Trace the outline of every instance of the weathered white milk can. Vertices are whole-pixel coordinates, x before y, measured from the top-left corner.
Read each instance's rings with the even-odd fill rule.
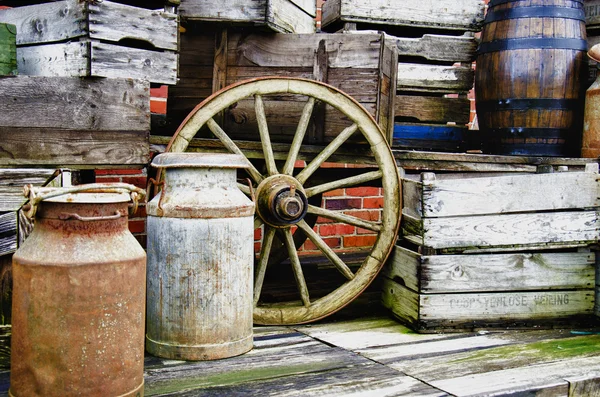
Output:
[[[211,360],[243,354],[252,348],[253,340],[252,326],[253,302],[252,296],[253,268],[254,203],[238,189],[236,182],[236,169],[248,167],[244,157],[232,154],[164,153],[154,158],[152,165],[163,170],[162,192],[147,204],[148,261],[147,266],[147,324],[146,347],[151,354],[166,358],[190,360]]]

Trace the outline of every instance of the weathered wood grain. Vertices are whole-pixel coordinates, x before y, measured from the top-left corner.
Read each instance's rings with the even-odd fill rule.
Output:
[[[400,246],[395,246],[390,259],[382,271],[383,275],[399,282],[410,289],[424,293],[475,292],[494,291],[511,291],[569,289],[588,289],[594,287],[595,269],[595,253],[589,252],[483,254],[459,255],[438,255],[424,256]]]
[[[16,76],[0,78],[0,90],[3,94],[0,98],[0,127],[45,128],[80,130],[113,131],[150,131],[149,85],[147,81],[124,79],[84,79],[69,77]]]
[[[451,36],[430,34],[426,34],[419,38],[397,37],[392,36],[392,40],[396,41],[399,56],[415,56],[434,61],[457,62],[472,62],[476,56],[477,42],[474,37],[464,36]]]
[[[423,238],[423,245],[436,249],[449,248],[459,248],[502,246],[517,246],[538,245],[556,243],[567,244],[571,243],[584,244],[592,244],[598,241],[600,223],[598,219],[600,214],[596,211],[569,211],[565,212],[532,213],[470,216],[466,217],[424,218],[420,220],[404,214],[402,228],[409,234],[417,234]]]
[[[0,213],[0,256],[6,255],[15,252],[17,248],[17,212],[8,212],[6,213]]]
[[[451,2],[443,2],[411,0],[405,0],[401,2],[390,0],[328,0],[324,5],[322,26],[324,27],[339,21],[360,22],[417,27],[432,27],[444,29],[451,29],[479,31],[483,22],[484,12],[484,2],[477,0],[462,0]]]
[[[178,29],[177,15],[158,11],[149,10],[108,1],[96,2],[81,2],[77,0],[64,0],[50,3],[0,10],[0,21],[15,24],[17,28],[17,45],[24,45],[64,41],[80,37],[84,37],[115,42],[125,39],[141,40],[149,43],[156,48],[177,51]]]
[[[397,91],[410,91],[440,93],[466,93],[473,87],[474,77],[474,70],[469,66],[451,66],[431,65],[411,63],[399,63],[398,68]]]
[[[592,313],[594,302],[594,289],[578,290],[536,291],[473,293],[420,294],[388,279],[384,279],[382,299],[384,306],[391,310],[398,318],[420,331],[435,330],[450,330],[455,328],[461,330],[478,327],[501,328],[509,324],[537,324],[541,321],[551,322],[576,316],[588,315]]]
[[[585,0],[584,5],[585,18],[586,28],[593,28],[591,29],[597,28],[600,23],[600,0]]]
[[[22,75],[43,76],[70,76],[93,77],[128,78],[146,80],[156,83],[173,84],[177,83],[177,54],[169,51],[162,52],[131,48],[97,41],[82,40],[76,42],[20,47],[17,50],[18,67]]]
[[[459,125],[464,125],[469,122],[470,110],[470,101],[466,98],[451,98],[430,96],[414,95],[396,95],[394,111],[394,117],[403,121],[416,120],[421,122],[440,123],[454,122]]]
[[[51,128],[26,128],[0,127],[0,167],[25,167],[29,166],[54,167],[94,168],[99,166],[108,167],[118,166],[140,168],[145,167],[150,159],[148,136],[148,131],[106,131],[84,130],[71,130]]]
[[[305,0],[260,0],[256,1],[236,0],[225,2],[214,0],[184,0],[179,8],[179,12],[183,19],[213,22],[221,22],[231,24],[242,24],[258,26],[265,26],[277,32],[286,33],[314,33],[315,29],[314,17],[316,12],[316,5]]]
[[[600,206],[600,199],[598,195],[600,188],[598,174],[590,172],[563,172],[559,173],[522,175],[512,175],[492,177],[453,179],[436,179],[434,174],[416,186],[422,193],[422,207],[414,209],[424,217],[436,217],[510,213],[531,211],[562,210],[593,208]]]

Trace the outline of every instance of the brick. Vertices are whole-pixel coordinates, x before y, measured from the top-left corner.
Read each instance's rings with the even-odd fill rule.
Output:
[[[121,177],[115,176],[96,176],[96,182],[99,183],[117,183],[121,182]]]
[[[259,241],[262,237],[262,228],[256,228],[254,231],[254,239],[255,241]]]
[[[377,197],[375,198],[364,198],[363,201],[363,208],[367,209],[376,208],[383,208],[384,202],[383,197]]]
[[[151,98],[150,103],[150,111],[151,113],[160,114],[166,114],[167,110],[167,101],[162,99],[155,99]]]
[[[139,205],[136,212],[133,214],[129,216],[130,220],[136,218],[146,218],[147,216],[146,209],[145,205]]]
[[[130,220],[129,223],[129,229],[131,233],[144,233],[146,229],[146,221],[144,220]]]
[[[342,163],[330,162],[323,162],[321,166],[323,168],[346,168],[347,164]]]
[[[372,247],[375,242],[377,237],[368,235],[357,235],[355,236],[343,236],[343,242],[344,248],[357,247]]]
[[[336,221],[331,219],[323,217],[318,217],[316,223],[319,224],[333,223]]]
[[[323,240],[328,247],[332,248],[340,248],[341,246],[341,238],[339,237],[326,237],[328,238],[323,238]],[[303,245],[303,250],[306,251],[320,251],[310,240],[306,240]]]
[[[372,221],[378,222],[380,219],[381,210],[359,210],[357,211],[345,211],[344,213],[348,215],[352,216],[365,220]]]
[[[354,234],[356,227],[351,225],[343,224],[326,224],[319,226],[319,234],[322,236],[335,236],[333,235],[339,236],[351,234]]]
[[[343,199],[326,199],[326,209],[334,210],[355,209],[360,209],[362,206],[362,200],[355,198],[345,198]]]
[[[357,197],[380,196],[380,188],[376,187],[355,187],[351,188],[346,188],[346,196]]]
[[[254,245],[254,253],[256,253],[256,254],[260,253],[261,247],[261,243],[259,242],[255,242]]]
[[[152,97],[167,98],[168,96],[168,86],[166,85],[162,85],[162,86],[155,88],[150,88],[150,96]]]
[[[108,170],[95,170],[95,172],[96,176],[103,175],[144,175],[144,171],[143,170],[135,169],[110,169]]]
[[[122,182],[134,185],[143,189],[147,188],[146,187],[147,181],[147,177],[145,176],[124,176],[121,178]]]
[[[361,235],[370,234],[377,234],[373,231],[368,229],[358,228],[357,229],[357,234]]]
[[[345,190],[343,189],[336,189],[323,193],[324,198],[325,197],[341,197],[345,196]]]

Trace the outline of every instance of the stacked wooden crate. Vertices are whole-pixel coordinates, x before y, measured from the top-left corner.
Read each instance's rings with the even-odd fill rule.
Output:
[[[0,23],[0,76],[15,75],[17,74],[16,52],[16,28],[13,24]]]
[[[173,84],[177,82],[178,15],[171,13],[140,8],[109,1],[96,2],[92,1],[65,0],[0,10],[0,21],[16,26],[16,51],[19,76],[0,78],[0,103],[3,110],[0,114],[0,154],[0,166],[12,166],[44,165],[62,167],[91,168],[102,166],[124,166],[142,168],[148,163],[150,120],[149,97],[150,84]]]
[[[481,29],[484,13],[484,2],[480,0],[440,1],[435,2],[414,0],[403,1],[383,0],[372,1],[362,0],[329,0],[324,4],[322,27],[327,31],[366,29],[382,30],[392,35],[391,39],[396,43],[399,59],[397,77],[395,105],[395,123],[392,146],[400,148],[451,151],[464,150],[470,109],[467,93],[472,88],[474,75],[472,65],[477,45],[473,34]]]
[[[393,126],[393,102],[396,94],[390,88],[395,82],[397,57],[395,43],[389,40],[386,35],[376,32],[352,35],[344,34],[293,34],[249,32],[225,28],[208,36],[205,30],[197,30],[192,26],[187,26],[187,32],[181,35],[181,77],[178,85],[169,90],[168,109],[167,113],[173,125],[177,126],[193,108],[211,93],[231,84],[247,79],[268,76],[300,77],[321,81],[339,88],[358,101],[376,118],[387,137],[391,137]],[[267,100],[265,107],[272,141],[290,143],[306,99],[290,97]],[[258,140],[258,130],[252,105],[242,101],[224,115],[224,128],[234,140]],[[308,143],[315,144],[327,142],[345,127],[342,117],[327,106],[315,111],[307,137]]]
[[[400,239],[384,271],[383,303],[398,318],[420,332],[454,331],[481,328],[550,326],[585,317],[593,311],[595,255],[589,248],[598,243],[600,232],[600,188],[597,164],[589,164],[584,172],[561,172],[496,176],[482,173],[467,176],[459,174],[444,174],[423,173],[419,179],[407,175],[403,180],[404,205]]]

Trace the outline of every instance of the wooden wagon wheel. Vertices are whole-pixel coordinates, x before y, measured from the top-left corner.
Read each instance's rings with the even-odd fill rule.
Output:
[[[256,264],[254,294],[254,323],[259,324],[296,324],[317,320],[335,312],[353,300],[371,283],[381,268],[394,244],[399,223],[401,203],[398,170],[390,149],[376,122],[358,102],[336,88],[310,80],[272,77],[249,80],[232,85],[212,95],[195,108],[183,122],[169,143],[167,151],[177,152],[186,151],[191,140],[205,124],[230,152],[244,155],[242,151],[215,120],[217,115],[243,99],[253,99],[266,172],[262,173],[248,160],[249,167],[247,171],[252,181],[257,210],[255,220],[255,227],[264,227],[262,244]],[[279,170],[273,151],[263,98],[269,95],[285,96],[290,94],[307,97],[285,164]],[[371,250],[355,272],[304,219],[308,214],[370,231],[377,235]],[[382,188],[383,204],[379,221],[371,221],[308,203],[309,198],[337,189],[362,185],[367,183],[378,183]],[[311,176],[352,136],[362,134],[362,141],[368,141],[375,165],[352,176],[315,184],[310,183]],[[295,167],[316,101],[325,103],[344,115],[348,125],[299,171]],[[306,281],[301,258],[298,254],[294,238],[294,231],[301,231],[343,276],[342,284],[324,296],[312,298]],[[269,265],[272,248],[278,237],[287,251],[299,296],[297,301],[264,304],[260,299],[266,272],[271,270]],[[242,190],[250,195],[250,187],[239,184]]]

